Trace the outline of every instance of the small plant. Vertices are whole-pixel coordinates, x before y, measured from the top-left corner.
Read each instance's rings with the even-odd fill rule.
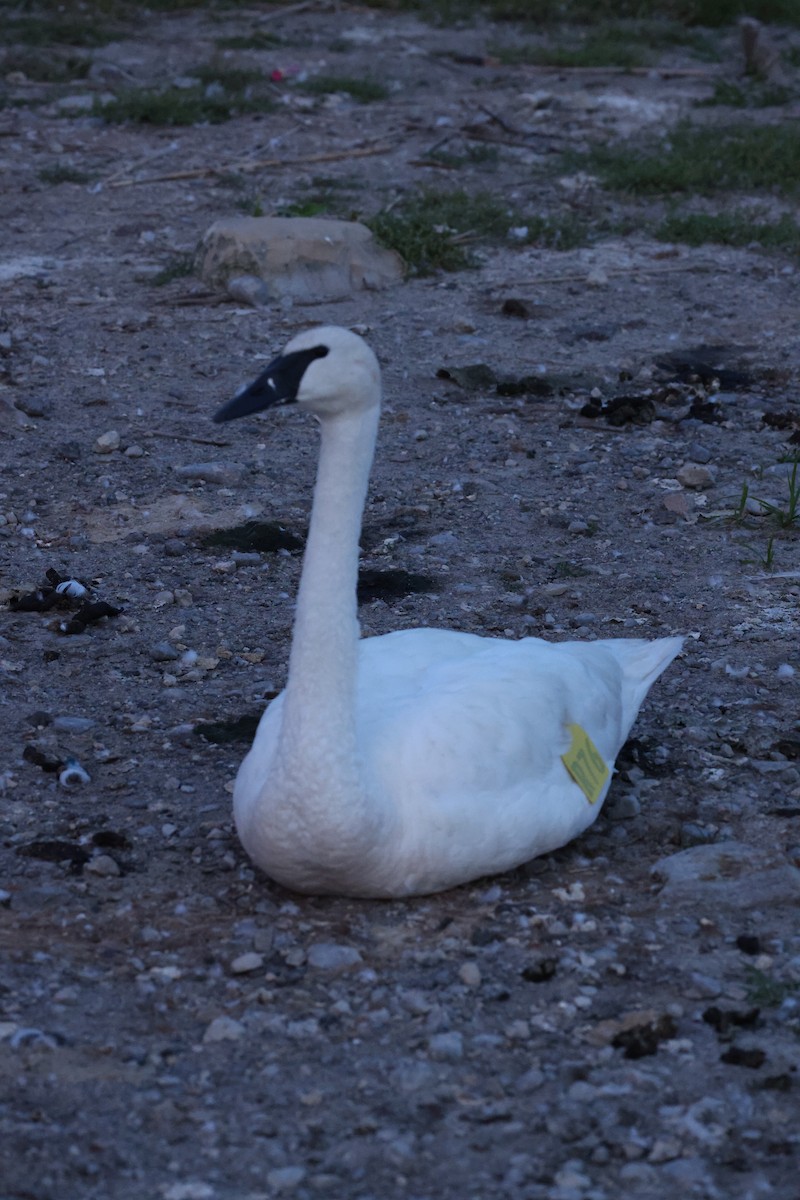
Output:
[[[772,190],[787,195],[794,195],[800,185],[800,128],[793,124],[758,126],[746,123],[709,127],[696,127],[685,121],[678,124],[665,141],[644,146],[641,153],[633,153],[629,144],[608,147],[596,146],[589,155],[590,165],[611,188],[638,194],[686,192],[709,194],[730,189]]]
[[[800,466],[800,459],[794,459],[791,472],[787,476],[788,497],[786,505],[773,504],[764,500],[758,501],[763,511],[771,517],[781,529],[791,529],[796,523],[800,522],[800,480],[798,480],[798,466]]]
[[[758,221],[751,212],[738,210],[730,212],[713,214],[703,213],[672,214],[666,217],[654,233],[660,240],[680,242],[694,246],[712,243],[742,247],[756,243],[766,249],[779,249],[800,255],[800,226],[787,214],[772,222]]]
[[[761,80],[743,87],[725,80],[717,80],[711,97],[698,102],[698,106],[711,106],[720,105],[741,108],[750,108],[782,106],[793,100],[793,92],[786,86],[770,84]]]
[[[484,144],[469,145],[460,153],[448,151],[444,148],[432,150],[427,156],[428,160],[447,168],[458,169],[470,166],[475,166],[495,168],[500,160],[500,152],[498,147]]]
[[[764,571],[768,571],[772,570],[775,564],[775,539],[773,534],[768,539],[765,551],[761,552],[758,548],[750,545],[746,547],[754,556],[753,558],[742,560],[745,564],[753,564],[761,567]]]
[[[545,24],[562,24],[568,22],[591,24],[621,18],[649,18],[682,22],[690,26],[717,27],[731,23],[744,14],[751,15],[763,21],[796,25],[800,24],[800,14],[795,0],[672,0],[536,0],[536,4],[529,0],[370,0],[369,6],[375,8],[405,9],[419,12],[430,20],[442,23],[462,22],[471,15],[481,14],[497,21],[529,22],[538,28]]]
[[[742,490],[737,504],[732,514],[732,518],[737,525],[743,525],[748,514],[747,504],[749,496],[749,484],[745,481],[742,486]]]
[[[477,240],[506,238],[512,228],[520,231],[519,242],[557,249],[569,249],[586,242],[587,228],[571,215],[559,219],[536,215],[528,216],[502,203],[490,192],[465,190],[439,191],[431,189],[410,197],[395,209],[385,210],[366,222],[383,244],[398,251],[415,275],[426,275],[438,269],[452,271],[470,266],[473,262],[467,246]]]
[[[218,124],[240,114],[269,111],[275,106],[272,97],[258,87],[265,83],[262,71],[235,69],[212,64],[199,67],[191,75],[198,80],[189,87],[169,87],[162,89],[125,89],[111,103],[97,106],[97,111],[108,123],[130,122],[155,125],[189,125],[203,123]]]
[[[39,50],[8,54],[3,61],[3,74],[7,76],[12,72],[20,72],[30,81],[44,83],[65,83],[86,78],[92,61],[88,56],[72,53],[55,53],[51,47],[47,51]]]
[[[365,103],[387,99],[390,93],[387,87],[379,81],[371,78],[328,75],[317,75],[298,83],[297,87],[308,94],[317,95],[344,93],[349,95],[358,102]]]
[[[570,68],[607,67],[629,68],[647,66],[652,60],[652,56],[639,42],[627,37],[618,28],[586,34],[569,44],[545,45],[535,44],[499,47],[492,52],[504,63],[510,65],[523,63]]]
[[[271,49],[282,45],[282,40],[279,36],[260,30],[253,30],[250,34],[236,35],[217,39],[215,45],[221,49],[246,50],[254,50]]]
[[[49,47],[59,45],[92,48],[106,45],[120,32],[117,24],[104,24],[98,20],[96,14],[70,15],[66,5],[60,16],[48,15],[12,16],[8,13],[4,18],[3,42]]]
[[[756,967],[749,966],[745,968],[748,986],[747,1002],[752,1005],[760,1007],[777,1007],[789,996],[798,990],[798,985],[794,982],[782,982],[775,979]]]
[[[194,268],[194,256],[190,253],[177,255],[160,271],[152,277],[151,283],[155,286],[163,286],[172,282],[177,279],[192,275]]]
[[[383,211],[366,222],[381,241],[401,254],[414,275],[427,275],[438,269],[453,271],[469,266],[471,262],[465,242],[480,235],[494,237],[505,234],[514,220],[507,207],[485,192],[468,192],[458,189],[445,192],[428,190],[408,198],[395,209]]]

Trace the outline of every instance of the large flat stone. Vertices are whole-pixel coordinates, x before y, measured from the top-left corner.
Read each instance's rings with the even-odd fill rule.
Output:
[[[206,232],[198,250],[198,267],[204,281],[212,286],[226,286],[230,279],[244,275],[256,276],[267,283],[270,299],[289,298],[299,303],[342,298],[360,290],[386,288],[403,280],[404,266],[399,254],[378,245],[369,229],[364,224],[322,218],[236,217],[218,220]]]
[[[651,869],[652,875],[664,884],[659,896],[662,904],[676,905],[693,904],[705,914],[714,909],[769,909],[786,904],[800,905],[800,872],[781,855],[734,841],[698,845],[658,860]]]

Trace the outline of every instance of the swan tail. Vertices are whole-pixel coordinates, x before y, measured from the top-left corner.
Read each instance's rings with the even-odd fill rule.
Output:
[[[624,682],[623,693],[624,722],[630,728],[651,686],[665,670],[682,649],[685,638],[677,636],[652,641],[643,639],[616,639],[609,643],[622,669]]]

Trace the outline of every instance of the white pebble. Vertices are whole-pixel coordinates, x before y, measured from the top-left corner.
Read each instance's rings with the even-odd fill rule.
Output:
[[[97,453],[108,454],[119,449],[121,439],[118,431],[112,429],[102,434],[96,439],[94,447]]]
[[[104,877],[118,877],[121,873],[118,863],[109,855],[101,854],[91,859],[85,866],[85,871]]]
[[[362,959],[360,952],[354,947],[334,943],[318,942],[310,945],[307,952],[307,960],[310,967],[323,970],[341,970],[353,967],[361,963]]]
[[[254,952],[247,952],[240,955],[231,962],[230,969],[233,974],[246,974],[260,969],[264,963],[264,959],[261,954]]]
[[[212,1020],[204,1032],[203,1039],[204,1044],[228,1040],[237,1040],[245,1035],[245,1028],[242,1023],[230,1017],[222,1015]]]

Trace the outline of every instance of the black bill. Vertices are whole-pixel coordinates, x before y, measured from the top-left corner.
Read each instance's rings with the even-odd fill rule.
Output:
[[[328,354],[328,347],[322,345],[307,349],[295,351],[276,357],[255,381],[217,411],[212,419],[219,423],[253,414],[275,406],[288,404],[295,401],[304,373],[311,362]]]

